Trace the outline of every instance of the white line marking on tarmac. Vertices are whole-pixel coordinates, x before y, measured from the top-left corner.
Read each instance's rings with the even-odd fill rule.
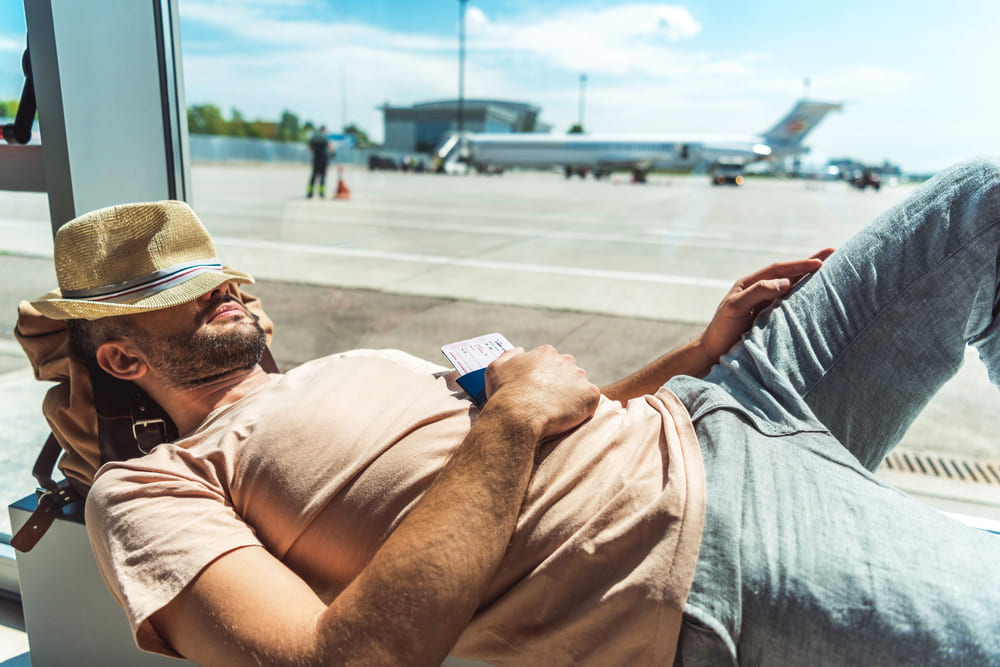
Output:
[[[697,277],[582,268],[458,258],[447,256],[392,252],[269,241],[216,237],[216,245],[227,245],[238,248],[258,249],[306,254],[351,257],[457,267],[518,272],[537,273],[678,285],[728,289],[733,285],[731,281]]]
[[[429,220],[428,227],[461,225],[462,230],[500,233],[521,226],[528,231],[537,230],[538,223],[562,223],[576,227],[585,226],[607,227],[611,224],[632,228],[638,225],[647,225],[655,216],[634,216],[627,219],[618,219],[610,223],[607,215],[591,215],[553,211],[495,209],[486,208],[425,206],[409,204],[396,205],[382,202],[366,203],[366,207],[339,211],[333,216],[329,210],[322,209],[316,210],[295,209],[294,218],[334,224],[339,221],[353,219],[393,226],[410,227],[414,219]],[[708,238],[728,239],[730,234],[723,232],[708,233],[704,230],[697,230],[696,234]],[[488,218],[492,218],[507,224],[503,226],[477,227],[476,223]],[[685,235],[689,233],[682,229],[674,233]]]
[[[727,234],[711,234],[700,231],[649,227],[638,229],[632,233],[613,233],[570,230],[555,230],[540,232],[537,226],[518,227],[510,226],[475,227],[465,223],[394,221],[381,218],[374,220],[370,216],[345,214],[333,219],[315,217],[291,219],[288,223],[322,224],[326,227],[364,225],[369,226],[373,233],[381,229],[429,231],[434,232],[456,232],[466,235],[482,235],[496,237],[532,238],[539,240],[567,240],[646,245],[652,243],[668,243],[679,246],[741,252],[761,252],[770,256],[775,254],[796,257],[813,253],[812,246],[781,245],[767,242],[755,243],[736,240]]]
[[[728,248],[733,242],[732,236],[723,234],[709,234],[698,231],[676,230],[657,228],[636,229],[634,233],[615,233],[568,230],[557,230],[540,232],[535,219],[530,219],[525,227],[505,226],[491,226],[477,227],[465,222],[430,222],[409,220],[404,222],[390,220],[383,218],[374,219],[369,215],[343,214],[334,219],[313,217],[307,218],[299,217],[287,222],[306,222],[327,226],[367,224],[373,228],[383,228],[426,231],[452,231],[470,235],[526,237],[600,241],[614,241],[626,243],[646,243],[655,242],[665,239],[677,239],[680,243],[701,242],[712,242]],[[773,245],[766,248],[773,249]]]

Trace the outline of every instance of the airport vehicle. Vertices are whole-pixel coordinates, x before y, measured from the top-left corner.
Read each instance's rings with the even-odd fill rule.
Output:
[[[720,185],[729,184],[737,186],[741,186],[744,182],[743,172],[743,164],[735,163],[715,162],[711,167],[709,171],[710,178],[712,185]]]
[[[854,173],[849,181],[851,185],[863,191],[867,187],[872,187],[875,191],[879,191],[881,184],[881,177],[878,171],[872,168],[865,168]]]
[[[369,171],[386,170],[397,171],[400,167],[393,158],[371,153],[368,158],[367,164]]]
[[[843,109],[841,103],[802,99],[769,130],[759,135],[731,136],[722,135],[606,134],[463,133],[450,136],[436,152],[445,172],[449,162],[464,162],[479,172],[499,171],[512,167],[547,169],[562,168],[567,176],[593,174],[596,179],[618,170],[630,170],[634,180],[642,182],[651,170],[659,169],[688,172],[698,169],[706,170],[714,162],[743,165],[762,160],[772,160],[807,152],[808,148],[802,145],[803,140],[830,111]]]

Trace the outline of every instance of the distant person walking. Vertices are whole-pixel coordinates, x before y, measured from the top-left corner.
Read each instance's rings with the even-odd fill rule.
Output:
[[[312,198],[318,180],[318,193],[320,198],[325,197],[325,180],[329,159],[336,152],[327,136],[326,126],[322,124],[309,140],[309,146],[312,153],[312,172],[307,189],[307,198]]]

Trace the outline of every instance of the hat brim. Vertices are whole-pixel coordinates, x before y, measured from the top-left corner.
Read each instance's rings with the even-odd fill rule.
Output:
[[[198,273],[185,282],[153,295],[128,303],[92,301],[81,299],[65,299],[58,288],[32,301],[31,305],[46,317],[57,320],[76,319],[92,320],[123,315],[135,314],[168,308],[194,300],[220,285],[232,281],[240,283],[254,283],[253,278],[249,274],[224,266],[221,272],[215,271]]]

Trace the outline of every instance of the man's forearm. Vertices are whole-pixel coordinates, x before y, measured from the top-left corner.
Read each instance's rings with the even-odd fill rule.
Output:
[[[671,378],[678,375],[687,375],[698,377],[705,375],[717,359],[709,356],[704,350],[699,341],[695,340],[685,344],[668,353],[634,373],[601,389],[602,393],[609,398],[624,403],[633,398],[653,393]]]
[[[603,388],[601,392],[614,400],[625,402],[636,397],[653,393],[672,377],[679,375],[703,377],[710,369],[751,328],[758,313],[783,298],[798,281],[818,270],[834,249],[826,248],[807,259],[775,263],[737,281],[725,296],[705,330],[693,341],[678,348],[629,376]]]
[[[541,435],[530,423],[513,421],[508,414],[487,404],[473,429],[411,513],[400,524],[353,583],[329,607],[324,617],[328,652],[338,664],[440,664],[479,605],[505,553],[528,482],[534,450]]]

